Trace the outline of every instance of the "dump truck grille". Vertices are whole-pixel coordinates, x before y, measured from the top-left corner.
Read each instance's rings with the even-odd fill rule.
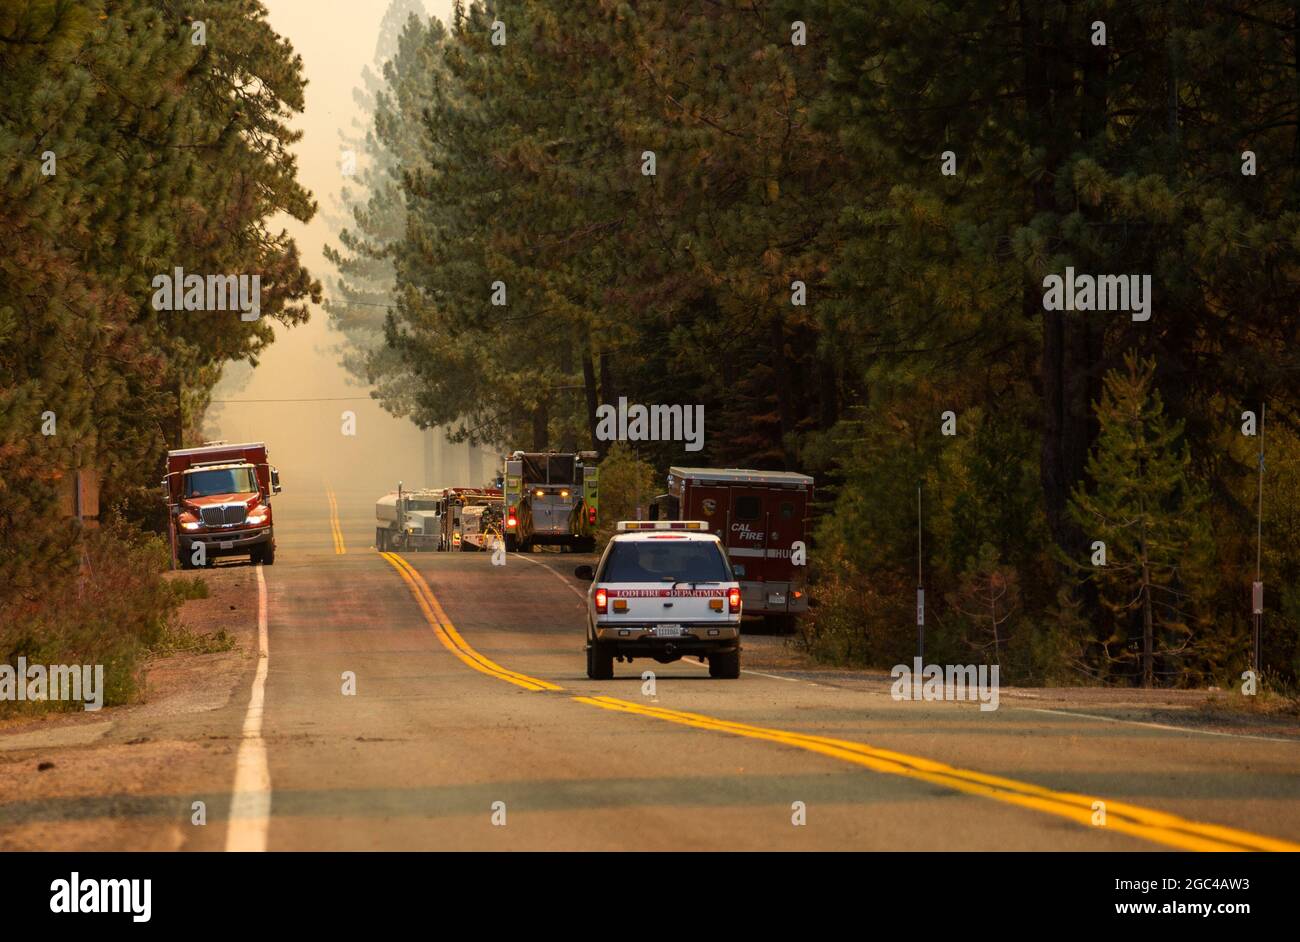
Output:
[[[247,507],[242,504],[225,505],[205,507],[201,508],[201,516],[203,524],[210,527],[240,524],[245,521]]]

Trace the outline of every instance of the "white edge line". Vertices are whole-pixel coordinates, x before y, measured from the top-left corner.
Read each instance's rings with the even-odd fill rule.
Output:
[[[1019,709],[1034,712],[1091,719],[1101,721],[1146,727],[1169,731],[1243,739],[1296,744],[1298,740],[1292,739],[1260,736],[1199,729],[1189,727],[1130,720],[1112,717],[1043,708],[1017,707]]]
[[[262,736],[266,682],[269,658],[268,643],[267,592],[262,563],[256,566],[258,588],[258,662],[236,760],[236,772],[231,801],[225,851],[262,852],[267,849],[271,800],[271,789],[266,744]]]

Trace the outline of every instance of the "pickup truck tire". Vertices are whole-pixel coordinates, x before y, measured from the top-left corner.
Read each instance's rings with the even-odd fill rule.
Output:
[[[592,640],[587,647],[587,674],[590,680],[608,680],[613,679],[613,653],[605,644]]]
[[[264,565],[273,565],[275,560],[275,545],[273,540],[263,547],[260,554],[260,558],[255,557],[254,562],[260,562]]]
[[[736,650],[728,653],[717,653],[709,655],[709,673],[711,677],[722,679],[738,679],[740,675],[740,652]]]

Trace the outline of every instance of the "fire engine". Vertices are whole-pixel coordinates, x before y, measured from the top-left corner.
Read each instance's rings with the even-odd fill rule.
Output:
[[[492,551],[503,537],[502,531],[504,510],[502,501],[498,498],[484,503],[475,503],[464,506],[461,510],[459,547],[461,551]]]
[[[566,546],[577,553],[594,551],[599,501],[597,456],[595,452],[561,453],[554,452],[534,453],[515,451],[505,462],[503,489],[505,509],[505,537],[507,550],[528,552],[535,545],[551,545]]]
[[[475,548],[464,546],[465,522],[465,512],[475,507],[501,506],[502,500],[501,490],[494,488],[466,487],[443,488],[438,506],[442,529],[441,550],[457,551]],[[474,514],[474,525],[480,524],[480,518]]]
[[[669,468],[668,493],[656,497],[650,507],[651,520],[705,520],[709,531],[720,537],[741,587],[746,614],[759,614],[776,627],[790,628],[794,617],[809,610],[806,583],[806,552],[814,478],[794,472],[682,467]]]
[[[183,568],[192,568],[211,557],[247,554],[253,563],[273,564],[276,555],[270,497],[281,492],[278,470],[270,465],[266,445],[261,442],[234,444],[212,442],[201,447],[168,451],[166,462],[166,474],[161,483],[167,503],[174,554]],[[203,544],[202,556],[194,551],[195,544]]]

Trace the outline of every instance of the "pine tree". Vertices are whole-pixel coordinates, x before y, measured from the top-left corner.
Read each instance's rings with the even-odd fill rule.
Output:
[[[1154,389],[1155,364],[1128,353],[1124,373],[1113,369],[1105,377],[1102,399],[1094,406],[1100,430],[1086,469],[1093,486],[1073,490],[1069,510],[1076,523],[1091,539],[1104,544],[1104,564],[1094,543],[1094,556],[1079,566],[1110,617],[1104,653],[1108,660],[1132,663],[1134,640],[1140,644],[1139,673],[1143,687],[1154,685],[1157,658],[1170,667],[1196,644],[1213,553],[1209,528],[1201,513],[1207,498],[1190,476],[1191,460],[1182,438],[1182,423],[1167,420],[1158,390]]]

